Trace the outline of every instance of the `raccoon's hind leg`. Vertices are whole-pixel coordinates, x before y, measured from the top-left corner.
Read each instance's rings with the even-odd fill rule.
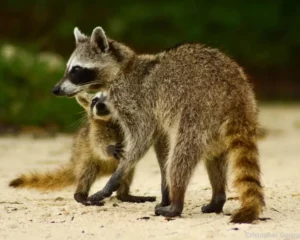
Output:
[[[180,125],[177,133],[174,134],[170,140],[171,144],[171,150],[173,145],[172,141],[176,140],[175,141],[174,150],[170,154],[170,158],[167,163],[167,176],[168,184],[170,191],[170,197],[171,203],[169,206],[159,207],[155,207],[155,214],[170,217],[180,216],[182,212],[184,205],[184,198],[187,187],[193,172],[202,154],[202,151],[204,147],[201,140],[201,132],[195,131],[195,129],[198,130],[195,122],[190,120],[189,116],[182,115]]]
[[[169,140],[167,135],[163,134],[161,134],[154,145],[154,149],[156,154],[160,169],[161,173],[161,190],[162,198],[161,203],[156,206],[156,208],[160,207],[167,206],[170,204],[169,192],[169,188],[167,184],[166,175],[166,164],[169,151]]]
[[[226,191],[227,171],[228,165],[227,163],[226,154],[224,153],[218,156],[211,159],[207,159],[205,163],[209,177],[212,188],[212,197],[210,203],[202,207],[202,209],[201,209],[203,213],[218,213],[222,212],[223,206],[225,204],[226,200],[226,196],[225,189]]]
[[[132,182],[134,174],[134,169],[127,174],[127,175],[124,180],[122,180],[119,188],[117,191],[117,197],[120,201],[127,202],[139,203],[148,202],[154,202],[156,199],[156,197],[150,196],[138,196],[130,195],[129,192],[130,186]]]
[[[77,181],[78,183],[75,194],[74,193],[74,198],[76,201],[85,205],[91,205],[89,201],[87,201],[88,194],[91,187],[100,171],[100,166],[96,163],[92,161],[86,161],[84,162],[78,166],[77,173]],[[103,203],[98,201],[97,205],[101,206]]]

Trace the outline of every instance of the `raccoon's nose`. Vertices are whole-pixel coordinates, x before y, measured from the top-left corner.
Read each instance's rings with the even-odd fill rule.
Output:
[[[52,93],[55,95],[59,95],[60,93],[60,87],[58,86],[54,86],[52,89]]]
[[[108,111],[107,107],[105,103],[97,103],[96,106],[97,111],[97,115],[103,116],[106,115],[110,114],[109,109]]]
[[[98,103],[96,104],[96,108],[98,111],[102,111],[106,109],[106,105],[103,103]]]

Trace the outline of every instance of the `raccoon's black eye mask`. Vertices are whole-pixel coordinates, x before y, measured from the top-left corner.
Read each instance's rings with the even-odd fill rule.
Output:
[[[91,109],[93,109],[93,108],[98,101],[100,99],[97,97],[93,99],[91,103]]]
[[[81,72],[83,68],[79,66],[75,66],[71,69],[70,74],[76,74],[80,72],[80,70]]]
[[[89,69],[90,68],[85,68],[78,66],[73,66],[68,75],[69,78],[72,83],[78,85],[89,84],[87,83],[92,82],[96,79],[97,75],[97,69],[93,68]]]

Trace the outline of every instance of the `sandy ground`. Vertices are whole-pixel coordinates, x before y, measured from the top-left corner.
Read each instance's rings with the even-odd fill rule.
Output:
[[[25,136],[17,138],[9,137],[0,137],[0,150],[1,154],[0,167],[0,239],[146,239],[250,239],[260,238],[283,239],[300,239],[300,106],[262,106],[260,116],[262,125],[268,130],[268,135],[259,142],[263,175],[263,183],[265,187],[267,207],[263,214],[262,219],[254,224],[234,224],[228,223],[230,213],[239,206],[239,202],[233,198],[237,196],[230,184],[228,194],[229,199],[224,206],[224,214],[201,214],[201,206],[209,201],[211,194],[211,190],[207,175],[201,163],[196,171],[190,183],[186,198],[185,208],[182,217],[169,221],[162,217],[154,217],[154,207],[156,203],[132,204],[119,202],[114,196],[106,200],[104,207],[86,207],[77,203],[73,199],[73,187],[64,191],[51,193],[43,193],[27,190],[17,190],[7,187],[8,182],[19,174],[33,169],[40,170],[52,169],[68,160],[70,153],[71,137],[61,135],[54,138],[35,139]],[[157,203],[160,199],[160,172],[152,149],[143,160],[139,163],[136,176],[132,187],[132,193],[143,195],[154,195],[158,197]],[[108,178],[103,178],[94,185],[91,192],[99,190]]]

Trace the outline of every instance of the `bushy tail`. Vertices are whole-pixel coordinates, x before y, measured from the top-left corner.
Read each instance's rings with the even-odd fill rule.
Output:
[[[234,177],[234,185],[238,191],[241,204],[241,208],[235,211],[231,218],[231,222],[240,223],[249,223],[258,218],[264,205],[265,206],[263,189],[261,185],[261,176],[258,151],[256,142],[257,138],[256,126],[243,122],[240,124],[237,123],[227,126],[226,136],[226,140],[228,151],[228,158],[232,165]]]
[[[42,191],[51,190],[49,191],[59,190],[71,185],[73,185],[76,181],[76,177],[74,171],[73,165],[70,163],[58,169],[48,172],[43,173],[33,172],[34,173],[23,174],[9,183],[9,187],[20,188],[28,188],[37,190]]]

